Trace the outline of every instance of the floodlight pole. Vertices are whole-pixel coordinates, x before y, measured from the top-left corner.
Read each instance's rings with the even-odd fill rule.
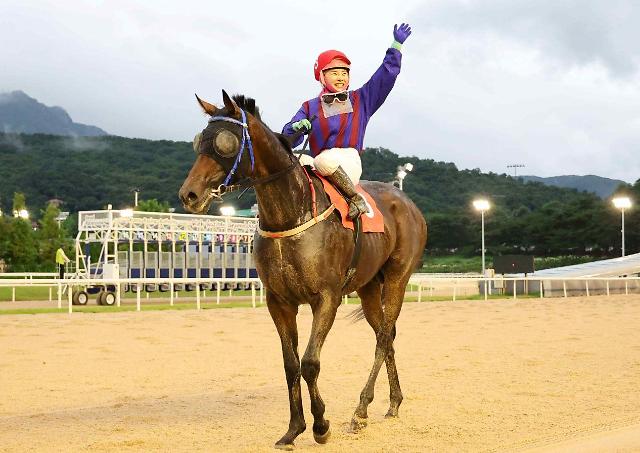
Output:
[[[485,199],[479,199],[472,202],[475,209],[481,211],[481,228],[482,250],[482,274],[484,277],[485,271],[485,235],[484,214],[486,210],[490,209],[490,203]]]
[[[484,218],[484,210],[481,210],[481,221],[482,241],[482,274],[484,277],[485,273],[485,239]]]
[[[622,257],[626,256],[625,255],[625,217],[624,219],[625,209],[632,207],[631,206],[631,201],[628,197],[624,196],[625,197],[617,197],[612,200],[615,207],[621,210],[621,241]]]
[[[621,221],[622,225],[621,229],[622,241],[622,257],[626,256],[625,255],[625,216],[624,218],[625,213],[625,209],[621,207]]]

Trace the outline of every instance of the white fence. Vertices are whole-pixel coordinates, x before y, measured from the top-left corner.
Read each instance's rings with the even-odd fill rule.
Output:
[[[490,277],[440,274],[414,274],[409,282],[408,291],[413,293],[417,292],[417,299],[420,303],[425,296],[431,297],[445,295],[454,301],[461,297],[472,295],[484,295],[484,300],[488,300],[489,296],[499,293],[515,299],[522,295],[534,293],[540,298],[551,297],[585,296],[640,293],[640,276],[618,277]],[[48,273],[0,273],[0,287],[12,287],[12,300],[15,301],[15,291],[17,287],[32,287],[37,286],[49,288],[49,300],[52,301],[52,290],[56,289],[58,308],[62,308],[62,296],[66,293],[69,314],[73,309],[71,288],[112,285],[115,289],[116,305],[120,307],[122,287],[127,284],[135,287],[137,311],[141,310],[141,294],[143,286],[152,285],[169,284],[170,306],[178,296],[176,285],[195,285],[196,308],[201,309],[201,284],[215,284],[216,304],[220,304],[221,288],[226,284],[244,284],[250,286],[251,292],[252,306],[263,302],[264,290],[261,281],[257,278],[187,278],[83,279],[70,278],[64,279],[51,278],[56,274]]]
[[[216,304],[220,303],[222,287],[226,284],[245,284],[250,286],[252,302],[252,306],[256,308],[256,290],[259,290],[259,302],[261,303],[264,296],[264,291],[260,280],[256,278],[175,278],[170,280],[158,278],[112,279],[60,279],[54,278],[32,279],[12,279],[0,278],[0,287],[12,287],[12,300],[15,301],[15,287],[49,287],[49,300],[52,301],[52,290],[56,289],[58,308],[62,308],[62,297],[66,294],[69,314],[73,311],[72,288],[76,288],[113,286],[115,288],[116,306],[121,306],[121,299],[122,287],[126,285],[135,286],[136,302],[137,311],[141,311],[141,294],[145,285],[152,285],[169,284],[168,292],[171,306],[173,306],[178,293],[174,288],[178,285],[184,285],[191,284],[196,286],[194,290],[197,310],[201,308],[201,284],[216,284]],[[0,274],[1,277],[7,274]]]
[[[586,296],[619,294],[640,293],[640,277],[636,276],[616,277],[537,277],[533,276],[521,277],[484,277],[480,276],[472,277],[449,277],[442,274],[435,276],[428,274],[416,274],[410,279],[409,285],[418,285],[418,301],[422,300],[425,289],[430,297],[434,297],[436,288],[443,287],[452,289],[452,301],[456,300],[459,288],[472,286],[477,288],[480,295],[484,294],[484,300],[488,299],[490,295],[498,293],[512,295],[515,300],[520,295],[533,293],[538,294],[540,298],[553,297]]]

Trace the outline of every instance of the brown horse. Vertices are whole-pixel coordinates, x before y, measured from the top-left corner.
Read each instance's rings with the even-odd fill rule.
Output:
[[[377,339],[374,363],[351,422],[354,431],[366,426],[367,408],[374,396],[374,385],[381,366],[385,361],[390,385],[390,406],[386,417],[397,417],[402,398],[394,356],[395,325],[402,306],[405,288],[412,272],[420,261],[426,242],[426,224],[423,215],[408,197],[390,184],[378,182],[361,182],[363,186],[375,200],[384,217],[385,232],[362,234],[362,248],[355,274],[345,288],[345,276],[354,252],[354,234],[342,226],[338,214],[327,210],[331,205],[318,180],[313,177],[311,182],[293,155],[287,138],[271,131],[261,120],[254,101],[238,95],[231,99],[223,90],[224,108],[218,108],[198,98],[200,105],[211,118],[208,125],[194,142],[198,156],[178,195],[188,212],[205,213],[213,200],[237,183],[254,185],[259,209],[260,231],[282,232],[310,222],[310,227],[290,236],[277,238],[255,234],[254,257],[258,273],[266,289],[267,306],[280,337],[290,404],[290,420],[288,430],[276,444],[277,448],[292,449],[295,438],[306,429],[302,404],[300,378],[307,382],[314,420],[313,432],[316,442],[325,443],[330,436],[329,421],[324,418],[325,406],[318,388],[321,349],[334,320],[343,295],[355,291],[360,295],[362,313],[375,332]],[[299,305],[309,303],[313,314],[312,332],[303,358],[299,359],[296,317]],[[317,195],[316,213],[330,212],[327,219],[313,224],[312,183]]]

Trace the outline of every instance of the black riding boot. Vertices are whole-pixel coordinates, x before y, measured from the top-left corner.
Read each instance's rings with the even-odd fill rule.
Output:
[[[349,200],[349,206],[348,219],[354,219],[369,211],[366,202],[362,196],[356,191],[353,183],[342,167],[339,166],[333,174],[327,176],[325,177],[339,189]]]

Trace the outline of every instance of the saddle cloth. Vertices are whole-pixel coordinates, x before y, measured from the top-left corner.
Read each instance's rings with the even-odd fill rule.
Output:
[[[370,211],[361,216],[362,230],[365,233],[384,233],[384,219],[373,198],[358,184],[355,186],[358,193],[364,196]],[[352,220],[348,219],[347,214],[349,210],[348,203],[340,192],[325,178],[321,175],[315,172],[322,182],[325,190],[331,201],[336,207],[340,214],[342,221],[342,225],[346,228],[353,230],[355,225]]]

